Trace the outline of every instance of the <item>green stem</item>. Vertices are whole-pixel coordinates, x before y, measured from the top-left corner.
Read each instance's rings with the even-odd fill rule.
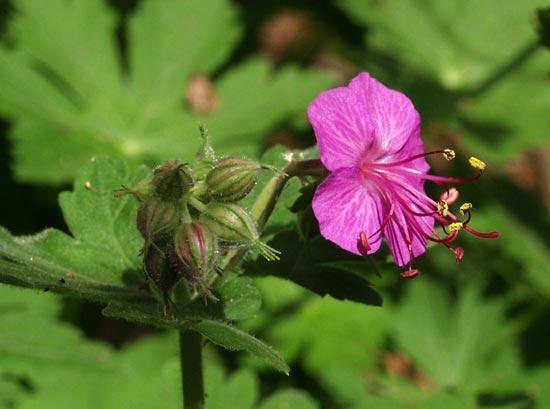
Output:
[[[184,404],[184,409],[204,409],[205,397],[203,378],[202,350],[203,344],[202,335],[195,331],[187,329],[179,329],[179,351],[181,370],[182,388]],[[182,280],[174,290],[174,296],[178,305],[183,306],[191,302],[191,293],[188,285]]]
[[[179,340],[182,382],[182,387],[184,399],[184,409],[205,409],[202,357],[202,336],[197,332],[190,330],[182,330],[179,330]]]
[[[188,209],[187,204],[185,204],[181,206],[181,213],[182,221],[185,223],[191,223],[192,221],[192,219]]]
[[[202,212],[206,209],[206,205],[196,198],[197,197],[190,196],[188,199],[188,203],[200,212]]]

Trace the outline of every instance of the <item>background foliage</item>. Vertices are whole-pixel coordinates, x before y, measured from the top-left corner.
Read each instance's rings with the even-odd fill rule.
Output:
[[[289,2],[107,0],[13,0],[1,3],[0,114],[3,120],[0,225],[0,279],[32,290],[0,284],[0,408],[127,407],[181,407],[176,339],[171,332],[146,325],[161,320],[151,300],[132,286],[141,279],[137,255],[141,242],[133,224],[135,202],[112,199],[111,190],[140,179],[152,165],[174,156],[190,162],[198,145],[197,121],[207,122],[218,154],[248,154],[280,167],[280,152],[314,145],[304,110],[319,91],[345,83],[358,71],[371,71],[375,77],[410,96],[423,117],[423,137],[428,147],[454,147],[464,159],[472,153],[488,161],[489,169],[478,183],[462,188],[461,194],[475,203],[474,227],[502,232],[495,242],[462,237],[466,255],[459,266],[445,249],[434,248],[418,261],[423,274],[414,281],[403,280],[384,254],[362,259],[345,255],[319,237],[297,180],[289,184],[264,234],[288,256],[276,265],[249,258],[242,267],[250,277],[229,275],[217,285],[222,298],[221,310],[210,310],[200,330],[214,343],[229,343],[265,359],[207,346],[206,375],[209,408],[536,408],[550,407],[550,358],[548,347],[550,237],[549,52],[538,41],[537,34],[548,35],[548,11],[535,12],[549,3],[528,0],[519,2],[438,0]],[[435,172],[466,174],[465,159],[453,164],[432,162]],[[281,356],[253,336],[270,343]],[[105,316],[141,321],[134,324]]]

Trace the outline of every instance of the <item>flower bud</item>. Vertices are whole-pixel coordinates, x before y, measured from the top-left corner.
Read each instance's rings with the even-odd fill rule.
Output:
[[[154,244],[149,244],[144,249],[144,269],[148,278],[152,284],[151,288],[156,295],[161,297],[166,307],[169,303],[169,293],[181,277],[174,268],[172,268],[166,255],[160,247]]]
[[[208,172],[213,168],[215,161],[215,153],[211,145],[210,139],[209,135],[208,130],[204,124],[200,124],[199,127],[201,135],[201,144],[195,158],[195,161],[193,165],[193,175],[198,182],[204,180]]]
[[[205,278],[215,269],[219,255],[218,251],[216,238],[209,228],[201,222],[193,221],[194,222],[184,224],[180,230],[175,234],[171,256],[173,263],[178,271],[195,286],[197,279]]]
[[[193,185],[193,180],[186,165],[176,160],[170,160],[165,162],[157,168],[155,169],[152,181],[154,194],[166,201],[178,201]]]
[[[217,200],[224,202],[235,202],[245,197],[252,190],[256,183],[261,169],[261,164],[249,159],[234,157],[227,157],[219,160],[207,175],[206,181],[213,197]]]
[[[136,220],[138,229],[144,238],[151,241],[165,237],[175,230],[179,223],[179,211],[175,204],[171,202],[167,202],[155,197],[151,197],[139,206]]]
[[[153,178],[149,177],[144,179],[137,183],[134,187],[130,188],[123,185],[120,189],[115,189],[115,197],[119,197],[130,194],[134,196],[138,201],[143,202],[148,197],[152,194],[152,179]]]
[[[279,252],[259,240],[259,234],[255,222],[244,208],[234,203],[226,203],[210,202],[202,212],[199,219],[206,224],[218,238],[222,244],[229,247],[254,246],[268,260],[277,260]]]

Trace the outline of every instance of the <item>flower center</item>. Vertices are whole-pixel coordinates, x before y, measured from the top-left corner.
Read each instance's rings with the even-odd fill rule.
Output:
[[[440,154],[447,160],[455,159],[455,153],[451,148],[419,154],[403,159],[383,163],[375,162],[364,162],[361,166],[361,170],[368,188],[375,187],[380,193],[381,199],[385,202],[387,211],[380,227],[368,236],[365,232],[360,232],[359,243],[368,252],[371,247],[369,241],[375,236],[385,233],[390,223],[397,223],[399,227],[392,230],[401,232],[407,245],[409,253],[409,269],[401,274],[403,277],[410,278],[417,276],[420,272],[412,267],[412,261],[415,256],[413,238],[423,238],[424,242],[430,241],[442,244],[454,253],[456,261],[460,262],[464,255],[464,249],[450,246],[457,238],[460,231],[464,230],[478,237],[485,238],[498,238],[498,232],[482,233],[475,230],[469,226],[473,204],[465,203],[460,206],[458,213],[460,218],[451,211],[449,206],[455,204],[459,196],[459,191],[454,187],[449,187],[450,184],[472,182],[480,178],[486,167],[485,163],[474,157],[469,158],[469,164],[478,171],[477,175],[469,178],[459,178],[430,175],[418,169],[412,162],[431,155]],[[441,187],[443,191],[437,202],[425,194],[423,185],[426,180],[431,181]],[[439,224],[440,229],[434,229],[434,220]],[[397,208],[399,208],[399,217],[397,217]]]

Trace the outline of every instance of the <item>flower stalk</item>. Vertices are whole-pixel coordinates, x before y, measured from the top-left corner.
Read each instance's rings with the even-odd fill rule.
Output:
[[[181,365],[181,370],[182,388],[184,400],[184,409],[205,409],[205,397],[202,354],[203,342],[202,335],[193,330],[179,329],[179,353]]]

